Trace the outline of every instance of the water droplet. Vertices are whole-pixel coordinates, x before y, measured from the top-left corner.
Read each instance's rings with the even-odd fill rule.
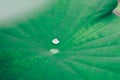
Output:
[[[59,53],[59,49],[52,49],[49,51],[53,54],[55,54]]]
[[[56,38],[52,40],[52,43],[55,44],[59,44],[60,41]]]

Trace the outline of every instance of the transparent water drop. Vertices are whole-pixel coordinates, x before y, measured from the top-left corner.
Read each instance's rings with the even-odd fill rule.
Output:
[[[52,41],[53,44],[59,44],[60,41],[58,40],[60,39],[54,38]]]
[[[50,49],[50,52],[53,54],[58,54],[60,52],[59,49]]]

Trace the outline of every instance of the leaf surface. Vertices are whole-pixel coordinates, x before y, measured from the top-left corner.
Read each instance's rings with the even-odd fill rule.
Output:
[[[18,14],[14,15],[14,18],[10,18],[5,21],[0,21],[0,76],[0,80],[120,80],[120,18],[111,12],[116,8],[117,4],[117,0],[90,0],[92,1],[86,0],[40,0],[45,4],[40,7],[38,6],[31,9],[30,11],[24,12],[24,9],[22,14]],[[35,4],[42,3],[36,0]],[[54,45],[55,40],[60,41]],[[18,11],[16,6],[15,11]],[[18,4],[17,2],[14,4]],[[29,5],[29,0],[28,3]]]

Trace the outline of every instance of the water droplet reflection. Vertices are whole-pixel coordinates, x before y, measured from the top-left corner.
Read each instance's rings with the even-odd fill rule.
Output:
[[[50,49],[50,52],[53,54],[58,54],[60,52],[59,49]]]

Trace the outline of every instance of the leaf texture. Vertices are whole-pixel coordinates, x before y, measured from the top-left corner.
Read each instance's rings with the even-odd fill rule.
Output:
[[[14,18],[0,23],[0,80],[120,80],[120,18],[111,12],[116,8],[117,4],[117,0],[90,0],[92,1],[86,0],[40,0],[48,2],[43,5],[46,7],[37,7],[33,9],[28,13],[25,13],[20,16],[20,14],[14,16]],[[58,44],[53,44],[52,40],[56,38],[60,41]],[[53,54],[54,51],[57,54]],[[39,2],[39,0],[37,4],[41,2]],[[29,5],[29,0],[28,3]]]

